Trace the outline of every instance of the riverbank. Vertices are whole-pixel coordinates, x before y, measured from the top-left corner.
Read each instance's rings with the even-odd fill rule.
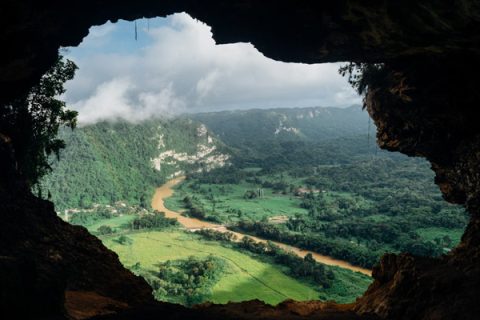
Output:
[[[222,225],[204,221],[194,218],[185,217],[179,212],[168,209],[165,205],[165,199],[173,195],[174,191],[174,187],[183,181],[186,177],[177,177],[169,181],[157,189],[152,200],[152,208],[159,211],[164,212],[166,217],[174,218],[185,228],[190,230],[211,229],[221,232],[231,232],[236,235],[238,239],[248,236],[258,242],[267,242],[267,240],[232,231]],[[335,266],[371,276],[371,270],[355,266],[345,261],[337,259],[327,256],[281,243],[272,241],[276,245],[283,249],[294,253],[301,257],[303,257],[308,254],[312,254],[313,258],[318,262],[326,264],[326,265]]]

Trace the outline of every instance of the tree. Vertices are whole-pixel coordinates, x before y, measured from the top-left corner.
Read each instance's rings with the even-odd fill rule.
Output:
[[[113,233],[114,231],[111,227],[106,225],[104,225],[100,226],[97,230],[97,233],[100,235],[105,235]]]
[[[451,248],[453,240],[452,242],[452,239],[447,235],[446,235],[442,238],[443,242],[443,245],[448,248]]]
[[[133,244],[133,240],[130,238],[124,235],[122,235],[117,239],[115,241],[122,245],[129,245]]]
[[[342,76],[346,76],[349,83],[358,93],[359,95],[363,95],[367,92],[369,87],[378,87],[386,82],[386,78],[388,74],[384,65],[379,63],[375,64],[369,63],[361,63],[351,62],[345,65],[344,65],[339,68],[339,72]]]
[[[258,196],[256,192],[252,190],[248,190],[246,191],[245,192],[243,198],[248,200],[249,199],[254,199],[258,197],[256,196]]]
[[[54,154],[58,159],[61,151],[65,146],[64,141],[56,137],[60,126],[67,126],[73,129],[76,125],[77,111],[67,110],[65,102],[56,98],[65,92],[64,83],[69,80],[73,79],[77,66],[71,61],[59,57],[55,65],[41,78],[39,83],[26,94],[7,105],[0,106],[0,134],[10,138],[13,148],[15,158],[20,172],[30,186],[35,185],[41,177],[50,171],[49,156]]]

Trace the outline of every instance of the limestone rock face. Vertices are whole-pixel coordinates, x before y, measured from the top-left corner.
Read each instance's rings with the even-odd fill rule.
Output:
[[[221,306],[205,305],[192,310],[168,304],[151,304],[150,290],[146,283],[123,268],[115,255],[82,228],[69,226],[56,217],[51,203],[35,198],[22,185],[9,144],[9,138],[0,133],[0,212],[2,219],[0,226],[0,308],[21,315],[60,317],[65,316],[65,305],[76,318],[107,314],[128,307],[135,307],[116,318],[173,319],[177,318],[218,319],[352,319],[365,318],[408,319],[477,319],[480,312],[480,147],[480,128],[477,115],[480,101],[480,2],[473,0],[443,1],[347,0],[329,1],[256,0],[209,1],[193,0],[137,1],[109,0],[97,1],[89,0],[64,3],[56,1],[6,0],[0,4],[0,40],[2,44],[0,67],[0,106],[27,91],[55,61],[59,47],[78,45],[90,27],[111,20],[161,16],[184,10],[210,26],[218,43],[250,41],[267,56],[278,60],[311,63],[339,61],[374,62],[385,64],[386,76],[382,84],[368,89],[365,106],[378,127],[377,141],[381,147],[429,159],[436,174],[435,180],[447,201],[465,205],[472,217],[460,246],[448,255],[438,259],[419,258],[406,254],[384,256],[374,271],[375,281],[364,295],[353,305],[289,302],[274,308],[258,302],[251,302]],[[87,311],[85,305],[96,306]]]

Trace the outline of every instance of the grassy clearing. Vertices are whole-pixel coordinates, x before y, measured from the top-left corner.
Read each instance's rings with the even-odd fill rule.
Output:
[[[103,219],[96,222],[86,227],[91,232],[96,232],[99,227],[103,225],[111,227],[113,229],[121,229],[123,226],[128,225],[135,219],[136,215],[127,215],[127,214],[119,216],[108,219]]]
[[[455,228],[449,229],[450,228],[433,227],[428,228],[420,228],[415,231],[421,236],[421,237],[427,241],[433,241],[437,238],[442,238],[447,235],[452,241],[452,247],[456,246],[459,243],[464,232],[464,229],[459,228]]]
[[[226,273],[213,288],[210,300],[217,303],[225,303],[229,301],[241,301],[258,299],[270,304],[276,304],[288,298],[301,301],[319,298],[319,292],[309,285],[296,280],[282,273],[280,267],[259,261],[249,255],[221,245],[215,242],[200,240],[197,236],[179,231],[153,231],[151,232],[132,233],[127,236],[134,241],[131,245],[122,245],[115,241],[118,236],[103,237],[104,244],[117,253],[125,266],[131,266],[139,262],[142,268],[152,272],[156,270],[156,264],[168,260],[183,259],[193,256],[204,258],[210,254],[223,259],[227,262],[228,266]]]
[[[368,287],[372,282],[372,278],[358,272],[354,272],[338,267],[331,267],[334,269],[335,279],[333,283],[332,287],[326,290],[320,294],[320,300],[332,300],[341,303],[346,303],[353,302],[355,299],[357,297],[364,293]],[[357,296],[352,295],[353,291],[354,292],[358,293]]]
[[[264,188],[259,185],[247,182],[244,180],[238,184],[210,184],[206,183],[194,185],[195,180],[191,181],[188,180],[175,187],[175,191],[174,195],[166,200],[165,204],[170,210],[181,211],[185,210],[183,200],[185,196],[195,196],[210,216],[215,216],[221,221],[225,223],[233,223],[243,220],[259,221],[275,217],[293,217],[299,215],[306,215],[309,211],[301,207],[302,198],[291,193],[283,194],[270,188]],[[350,203],[354,203],[358,209],[368,209],[373,206],[373,202],[359,195],[347,192],[329,191],[328,190],[323,193],[325,201],[329,204],[333,206],[339,199]],[[304,182],[305,178],[299,178],[293,177],[287,174],[273,174],[262,176],[262,179],[274,182],[283,181],[290,185],[307,189],[307,187]],[[258,197],[253,199],[245,199],[244,196],[247,190],[257,190],[262,188],[262,197]],[[378,219],[377,216],[372,219]]]
[[[235,222],[241,219],[250,219],[256,221],[266,218],[277,216],[295,216],[295,214],[307,214],[306,210],[300,207],[301,200],[299,198],[274,192],[271,188],[263,188],[264,194],[262,198],[251,199],[247,200],[243,197],[246,191],[258,188],[258,186],[244,182],[238,185],[224,184],[225,185],[206,184],[202,184],[200,189],[194,193],[208,212],[214,212],[223,221]],[[192,195],[192,191],[189,187],[189,182],[187,181],[178,186],[174,195],[166,200],[165,204],[170,209],[179,211],[184,210],[182,199],[187,195]],[[210,199],[208,195],[213,195],[214,202]],[[242,212],[240,216],[238,210]]]
[[[165,199],[164,200],[165,207],[173,211],[180,212],[184,211],[185,210],[184,206],[183,199],[178,193],[182,192],[176,190],[173,196],[170,197]],[[175,189],[177,188],[176,186]]]

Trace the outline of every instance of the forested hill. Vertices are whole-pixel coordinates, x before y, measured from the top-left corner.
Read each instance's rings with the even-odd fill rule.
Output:
[[[366,135],[368,131],[368,115],[366,111],[362,110],[361,106],[356,105],[348,108],[317,107],[303,108],[257,109],[192,114],[190,117],[203,123],[212,130],[228,145],[238,147],[248,144],[257,139],[268,140],[272,139],[285,141],[292,140],[305,140],[317,142],[327,141],[354,135]]]
[[[197,171],[203,169],[210,169],[223,166],[230,160],[225,146],[211,135],[204,125],[188,119],[183,119],[155,120],[134,124],[122,122],[111,123],[105,122],[78,128],[72,131],[68,129],[61,132],[60,137],[65,140],[67,147],[61,154],[61,161],[53,163],[53,172],[42,181],[41,188],[44,198],[49,194],[58,211],[70,208],[85,208],[95,203],[109,204],[120,200],[139,205],[148,206],[155,187],[161,185],[165,180],[188,171]]]
[[[394,155],[378,150],[375,140],[375,126],[369,122],[368,114],[359,106],[352,106],[346,109],[317,107],[307,108],[275,109],[264,110],[260,109],[240,111],[227,111],[211,113],[203,113],[191,115],[192,118],[204,124],[226,144],[237,149],[236,160],[246,166],[254,166],[267,167],[283,165],[288,166],[297,166],[319,164],[329,164],[348,163],[363,156],[379,153],[390,157]]]
[[[358,106],[346,109],[317,108],[238,111],[194,115],[196,119],[203,123],[226,143],[236,149],[233,154],[234,166],[209,172],[189,175],[185,184],[177,192],[177,205],[183,204],[189,215],[226,224],[239,231],[328,255],[370,269],[385,252],[408,252],[422,256],[437,256],[451,250],[458,242],[468,219],[463,208],[446,203],[434,182],[434,173],[424,159],[378,150],[375,143],[374,125],[369,123],[366,113]]]
[[[358,105],[346,109],[330,108],[303,108],[233,111],[184,115],[174,119],[152,120],[136,124],[124,122],[105,122],[78,128],[72,132],[68,129],[61,132],[60,136],[65,140],[67,147],[61,154],[61,161],[53,163],[53,172],[41,182],[43,197],[50,195],[58,211],[74,208],[86,208],[95,203],[109,204],[122,200],[131,204],[148,206],[154,189],[167,179],[187,172],[206,171],[232,163],[238,167],[259,167],[270,170],[294,167],[300,169],[314,165],[351,163],[378,154],[387,157],[393,157],[390,153],[377,150],[375,143],[375,127],[369,124],[367,113]]]

